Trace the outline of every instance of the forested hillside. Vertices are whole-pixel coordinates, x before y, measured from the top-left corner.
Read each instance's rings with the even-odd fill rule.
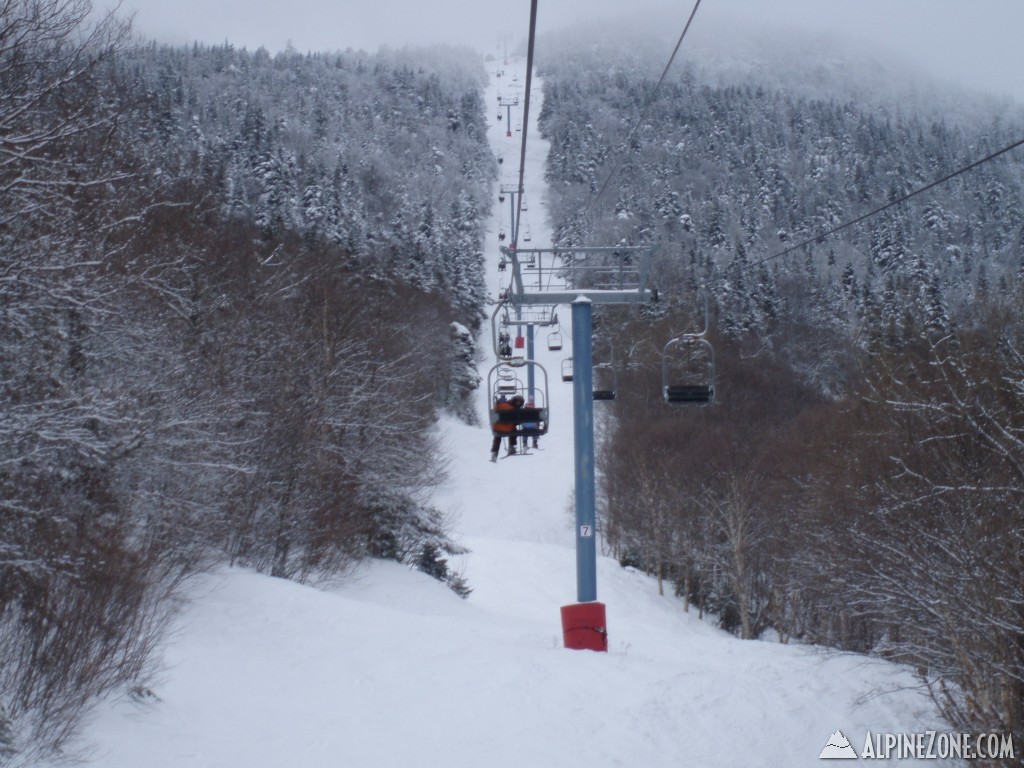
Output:
[[[547,168],[557,245],[657,245],[653,277],[661,301],[637,313],[602,310],[596,315],[597,346],[618,369],[618,401],[609,408],[602,468],[604,533],[619,558],[668,580],[686,604],[715,613],[725,627],[744,637],[778,636],[882,655],[914,664],[955,727],[1024,733],[1024,334],[1021,278],[1024,261],[1023,157],[1016,151],[828,238],[815,237],[1020,139],[1020,110],[992,113],[981,98],[947,119],[936,109],[878,96],[868,105],[839,90],[826,98],[813,82],[780,88],[754,70],[711,76],[714,62],[676,65],[629,142],[626,138],[650,98],[671,46],[637,45],[627,29],[612,36],[589,33],[548,40],[539,62],[546,89],[541,129],[552,145]],[[681,333],[702,330],[704,299],[710,303],[717,403],[703,407],[667,406],[661,400],[663,345]],[[708,356],[687,360],[682,343],[667,358],[670,374],[706,383]],[[799,59],[800,45],[775,52],[778,60]],[[776,254],[809,238],[812,243],[781,256]],[[598,197],[617,161],[622,167]]]
[[[440,515],[426,499],[443,466],[426,437],[442,407],[470,418],[467,396],[477,386],[472,333],[483,314],[480,206],[496,173],[484,132],[482,66],[476,54],[454,50],[309,56],[214,48],[134,47],[128,25],[112,15],[93,22],[88,1],[16,0],[0,5],[0,483],[0,762],[28,763],[65,745],[96,695],[140,685],[182,578],[224,560],[300,581],[330,575],[369,555],[404,560],[464,590],[444,559],[453,546]]]

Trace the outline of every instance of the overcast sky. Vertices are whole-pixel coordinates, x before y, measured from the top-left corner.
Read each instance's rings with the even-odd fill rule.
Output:
[[[123,0],[123,10],[136,12],[135,27],[146,38],[176,44],[198,41],[213,43],[227,42],[253,50],[262,46],[275,53],[290,44],[300,51],[333,51],[359,47],[373,52],[382,45],[398,47],[408,44],[451,43],[467,45],[483,51],[494,51],[506,39],[510,49],[526,37],[530,0],[174,0]],[[690,34],[699,34],[700,19],[712,16],[741,19],[760,24],[841,33],[902,52],[935,76],[1000,94],[1011,94],[1024,104],[1024,0],[703,0]],[[630,13],[662,16],[668,28],[681,30],[694,3],[684,0],[539,0],[538,23],[541,32],[571,25],[574,20],[621,16],[625,7]]]

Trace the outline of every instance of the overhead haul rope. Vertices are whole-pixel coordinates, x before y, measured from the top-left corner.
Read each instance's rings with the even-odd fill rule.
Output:
[[[998,157],[1024,144],[1023,138],[937,180],[931,182],[895,200],[878,207],[856,218],[835,227],[825,232],[817,234],[786,249],[749,264],[751,268],[781,257],[861,222],[950,180]]]
[[[519,193],[512,242],[518,248],[519,238],[519,233],[522,217],[522,204],[524,189],[524,182],[530,100],[534,51],[535,45],[536,21],[538,0],[531,0],[531,6],[526,70],[525,93],[522,122],[523,120],[518,189]]]
[[[644,121],[655,99],[658,90],[665,79],[672,65],[699,7],[701,0],[696,0],[695,4],[683,30],[669,59],[644,108],[640,116],[627,137],[625,142],[627,149],[635,134]],[[606,178],[598,193],[585,212],[583,218],[588,218],[609,185],[613,177],[617,174],[624,162],[626,153],[624,151]]]

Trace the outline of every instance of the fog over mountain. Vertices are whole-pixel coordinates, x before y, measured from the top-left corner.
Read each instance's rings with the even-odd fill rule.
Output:
[[[155,0],[128,0],[123,9],[136,12],[136,29],[148,38],[178,44],[198,41],[213,44],[227,42],[252,49],[264,47],[273,53],[291,46],[300,51],[327,52],[357,47],[372,52],[383,45],[393,47],[439,43],[470,46],[482,51],[516,47],[527,37],[530,4],[525,0],[487,4],[472,0],[439,0],[427,4],[416,0],[380,0],[376,2],[297,0],[284,5],[274,0],[210,2],[190,0],[169,4]],[[744,23],[774,35],[779,31],[792,30],[842,37],[860,48],[876,47],[901,53],[907,60],[943,79],[999,95],[1011,94],[1024,103],[1024,84],[1017,74],[1024,70],[1024,47],[1019,44],[1019,30],[1024,28],[1024,4],[1011,0],[991,0],[975,5],[949,0],[834,0],[788,0],[784,3],[766,3],[761,0],[717,0],[700,4],[687,48],[696,44],[712,24],[741,27]],[[538,29],[541,33],[574,28],[592,21],[611,21],[619,27],[626,21],[649,20],[659,28],[678,35],[693,6],[673,0],[637,0],[625,12],[619,0],[539,0]]]

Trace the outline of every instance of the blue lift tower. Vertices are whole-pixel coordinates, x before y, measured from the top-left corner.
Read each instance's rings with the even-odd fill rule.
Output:
[[[574,449],[577,585],[577,603],[561,608],[564,643],[567,648],[606,651],[608,646],[605,606],[597,600],[596,556],[596,496],[593,391],[592,312],[596,304],[643,304],[651,299],[647,278],[653,247],[616,247],[530,249],[501,247],[502,258],[511,268],[511,283],[503,299],[504,304],[519,311],[529,307],[567,305],[571,306],[573,353]]]

